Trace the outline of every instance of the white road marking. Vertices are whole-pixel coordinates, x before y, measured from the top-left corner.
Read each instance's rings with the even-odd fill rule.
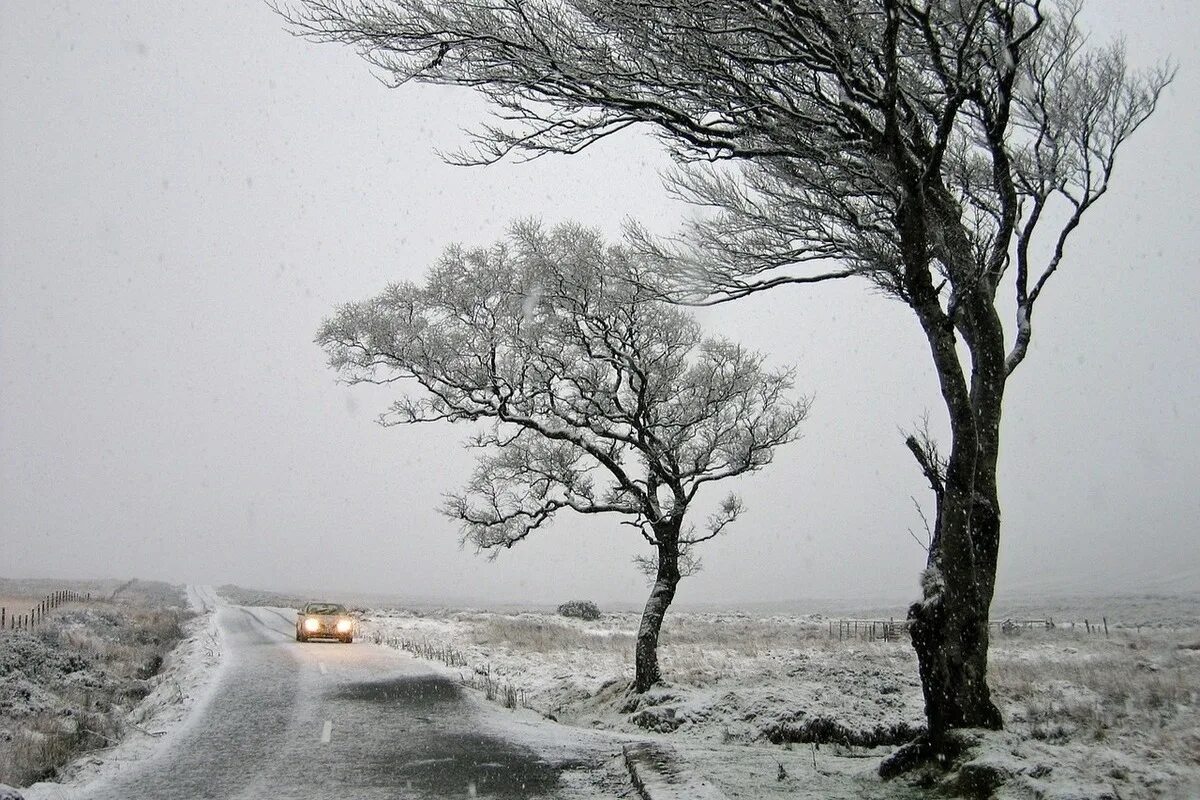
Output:
[[[325,720],[321,735],[321,743],[330,743],[332,731],[332,720]]]
[[[327,668],[325,663],[321,662],[319,665],[320,672],[323,674],[327,674]]]

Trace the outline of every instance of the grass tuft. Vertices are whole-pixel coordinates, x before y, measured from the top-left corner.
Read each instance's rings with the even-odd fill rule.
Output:
[[[177,607],[152,607],[167,594],[152,583],[145,592],[136,581],[117,587],[119,599],[63,607],[34,632],[8,631],[0,633],[0,784],[20,786],[57,777],[61,768],[83,752],[110,747],[123,737],[126,714],[152,690],[152,679],[161,671],[166,656],[184,636],[183,625],[189,615]]]

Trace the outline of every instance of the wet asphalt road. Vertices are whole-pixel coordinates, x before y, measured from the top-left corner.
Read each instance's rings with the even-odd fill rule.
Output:
[[[609,798],[627,794],[611,782],[613,742],[553,725],[507,725],[504,711],[470,697],[457,685],[404,654],[367,643],[297,643],[294,639],[294,617],[273,609],[220,606],[216,613],[224,644],[224,656],[212,695],[195,709],[185,726],[164,740],[154,756],[91,788],[94,800],[156,800],[334,798],[430,800],[434,798]]]

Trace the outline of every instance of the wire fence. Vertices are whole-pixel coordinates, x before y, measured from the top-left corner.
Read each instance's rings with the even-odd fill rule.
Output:
[[[828,621],[828,638],[841,640],[884,641],[896,641],[909,631],[909,620],[885,619],[832,619]],[[1089,635],[1099,635],[1110,636],[1109,622],[1106,616],[1101,616],[1098,622],[1090,620],[1057,622],[1052,618],[1029,619],[1025,618],[1007,618],[988,621],[989,628],[1002,634],[1012,634],[1027,630],[1053,630],[1057,628],[1075,630],[1077,625]]]
[[[14,610],[10,611],[7,607],[0,607],[0,631],[32,631],[46,622],[47,618],[51,611],[67,603],[87,602],[91,601],[91,592],[79,592],[69,589],[63,589],[49,593],[27,612]]]

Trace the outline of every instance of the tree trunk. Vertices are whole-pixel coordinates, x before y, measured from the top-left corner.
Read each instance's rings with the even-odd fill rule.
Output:
[[[951,444],[938,503],[937,521],[922,582],[923,599],[909,608],[913,646],[917,654],[929,735],[890,757],[880,768],[885,775],[902,770],[905,759],[945,758],[952,755],[951,729],[966,727],[1002,728],[1002,717],[991,699],[986,679],[989,611],[994,585],[1000,521],[996,484],[1000,416],[1006,376],[1003,327],[995,310],[992,277],[978,261],[961,224],[961,209],[944,187],[924,185],[912,180],[896,213],[904,267],[903,290],[925,333],[949,417]],[[945,309],[930,266],[934,257],[949,265],[952,289]],[[969,381],[960,356],[961,343],[971,355]],[[930,235],[930,222],[936,226],[936,235]]]
[[[930,738],[936,751],[949,729],[963,727],[1002,728],[1002,717],[992,701],[986,679],[988,648],[988,623],[991,595],[986,589],[994,580],[995,563],[962,564],[962,553],[985,527],[993,527],[998,533],[998,517],[991,513],[989,521],[977,520],[969,498],[947,496],[943,527],[940,532],[941,546],[930,554],[929,565],[923,579],[924,599],[910,607],[911,634],[918,661]],[[946,546],[955,539],[964,546]]]
[[[635,664],[636,669],[634,686],[636,693],[643,693],[661,681],[657,650],[662,622],[666,612],[674,597],[677,585],[680,579],[678,541],[678,523],[662,531],[656,530],[656,537],[659,541],[656,579],[644,609],[636,641]]]
[[[967,309],[963,333],[971,353],[972,371],[968,403],[954,402],[947,396],[952,436],[945,486],[939,501],[937,525],[922,583],[923,599],[909,608],[913,646],[917,654],[933,756],[947,755],[947,732],[956,727],[1002,728],[1002,716],[991,699],[986,677],[989,639],[988,620],[994,589],[1000,529],[996,467],[999,448],[999,426],[1005,381],[1003,333],[990,302]]]

